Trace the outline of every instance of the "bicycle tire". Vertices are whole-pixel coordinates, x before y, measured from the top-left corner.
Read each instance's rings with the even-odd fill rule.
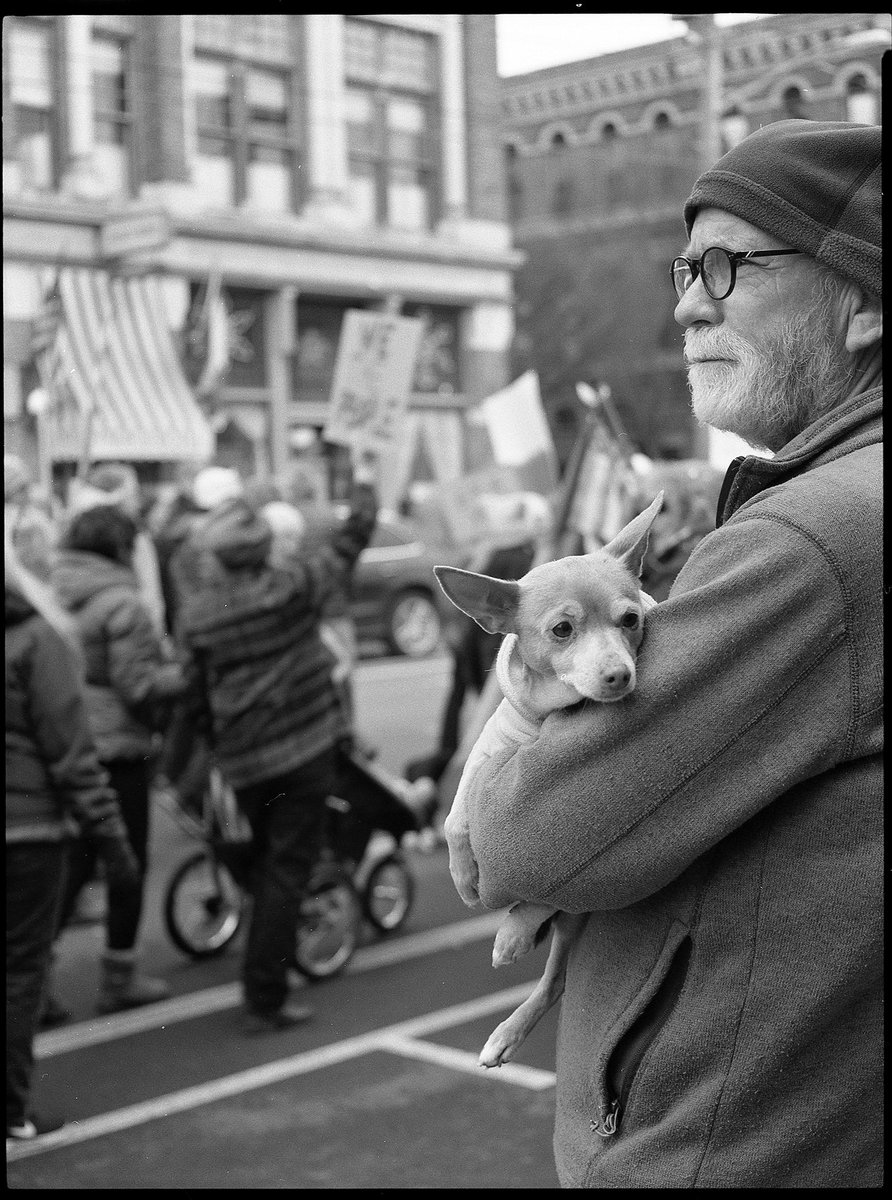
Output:
[[[398,850],[383,858],[372,867],[362,892],[363,911],[370,923],[380,932],[386,934],[394,932],[403,925],[411,909],[415,894],[415,880],[405,859]]]
[[[351,877],[336,867],[329,867],[317,873],[303,902],[295,937],[294,967],[311,982],[333,977],[344,969],[358,947],[362,925],[363,912],[361,899]]]
[[[205,850],[198,851],[182,862],[172,875],[167,887],[164,900],[164,920],[166,931],[176,947],[193,959],[205,959],[221,955],[239,932],[244,914],[244,895],[228,868]]]

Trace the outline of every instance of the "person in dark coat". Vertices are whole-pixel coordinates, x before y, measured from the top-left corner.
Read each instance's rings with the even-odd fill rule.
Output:
[[[115,505],[105,503],[77,513],[63,531],[51,578],[58,600],[75,620],[85,657],[88,713],[101,760],[109,773],[143,875],[136,887],[109,886],[98,1009],[105,1014],[165,999],[171,992],[166,983],[138,972],[136,947],[141,919],[150,840],[150,793],[157,734],[164,728],[175,700],[186,691],[187,681],[182,665],[168,656],[142,596],[131,558],[138,528],[132,517]],[[63,916],[63,924],[70,918],[78,892],[90,875],[94,865],[91,845],[75,848]]]
[[[204,703],[205,724],[217,761],[251,827],[253,850],[250,885],[253,901],[242,969],[245,1031],[256,1032],[286,1028],[311,1016],[309,1009],[288,1003],[288,974],[301,902],[323,840],[327,797],[337,789],[337,744],[343,728],[332,674],[334,662],[320,635],[320,618],[326,598],[342,581],[371,537],[378,507],[372,487],[356,478],[349,517],[334,532],[332,542],[308,556],[300,546],[290,558],[271,560],[272,525],[242,497],[215,507],[173,561],[179,619],[176,633],[197,683],[196,694]]]
[[[116,886],[133,886],[140,873],[107,773],[100,765],[84,699],[83,667],[76,631],[53,602],[50,592],[19,563],[7,537],[5,544],[6,672],[6,838],[7,924],[6,985],[7,1139],[27,1142],[61,1125],[63,1121],[32,1109],[30,1101],[33,1066],[33,1040],[37,1031],[63,896],[68,852],[74,840],[85,835],[103,861],[108,879]]]

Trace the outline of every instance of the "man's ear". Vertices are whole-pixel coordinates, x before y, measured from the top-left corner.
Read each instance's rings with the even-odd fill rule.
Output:
[[[846,350],[854,354],[878,344],[882,339],[882,301],[854,286],[849,311],[845,342]]]
[[[488,633],[506,633],[514,629],[519,597],[519,587],[516,582],[499,579],[449,566],[435,566],[433,570],[442,590],[454,605],[471,617]]]

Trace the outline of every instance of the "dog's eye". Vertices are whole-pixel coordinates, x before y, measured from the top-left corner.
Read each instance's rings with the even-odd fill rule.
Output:
[[[637,629],[640,623],[640,618],[638,613],[630,611],[623,615],[620,621],[621,628],[632,630]]]
[[[567,621],[561,621],[552,628],[552,634],[560,640],[565,640],[571,636],[573,632],[573,627],[571,623]]]

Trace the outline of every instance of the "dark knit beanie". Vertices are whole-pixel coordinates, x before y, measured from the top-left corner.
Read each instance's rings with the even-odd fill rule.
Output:
[[[211,512],[200,529],[199,536],[204,545],[213,552],[223,565],[231,569],[260,566],[266,562],[272,542],[272,529],[269,523],[242,498],[235,498],[223,503]]]
[[[750,134],[698,179],[683,211],[689,235],[698,209],[712,206],[737,216],[790,246],[819,260],[877,297],[882,297],[881,127],[841,122],[824,122],[795,119],[771,123]]]

